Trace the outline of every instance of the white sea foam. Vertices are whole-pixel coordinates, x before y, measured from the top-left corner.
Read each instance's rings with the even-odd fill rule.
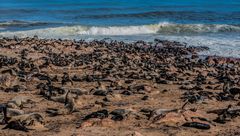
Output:
[[[48,36],[55,37],[63,37],[77,35],[129,35],[150,34],[182,34],[187,33],[185,34],[204,33],[208,33],[229,32],[240,32],[240,26],[228,25],[217,25],[195,24],[176,24],[165,22],[162,23],[149,25],[131,26],[108,26],[104,27],[90,26],[80,26],[82,25],[74,26],[66,26],[51,28],[38,29],[22,31],[12,32],[4,32],[0,33],[0,35],[10,36],[15,35],[22,37],[26,36],[37,35],[44,37],[50,37]]]
[[[210,50],[202,52],[201,52],[198,54],[204,55],[208,55],[215,56],[213,55],[219,56],[232,57],[236,57],[240,58],[240,35],[228,35],[230,36],[222,35],[202,35],[200,36],[174,36],[160,37],[158,38],[164,39],[176,41],[183,42],[187,43],[189,46],[205,46],[210,48]]]
[[[163,23],[155,24],[151,25],[131,26],[111,26],[107,27],[87,26],[67,26],[51,28],[38,29],[22,31],[17,31],[13,32],[9,31],[0,32],[0,37],[11,37],[15,35],[19,37],[24,37],[37,35],[42,38],[57,38],[80,39],[85,39],[104,38],[108,37],[117,39],[118,40],[152,40],[155,38],[185,42],[192,46],[206,46],[210,48],[210,50],[205,52],[199,53],[205,55],[215,55],[231,57],[240,57],[240,26],[235,25],[215,25],[193,24],[174,24],[165,22]],[[227,35],[226,32],[234,32]]]

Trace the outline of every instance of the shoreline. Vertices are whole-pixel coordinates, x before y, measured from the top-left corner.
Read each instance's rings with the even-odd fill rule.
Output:
[[[240,67],[240,58],[232,58],[216,56],[207,56],[203,57],[197,54],[199,51],[208,49],[205,47],[188,47],[178,42],[162,40],[155,40],[152,44],[142,41],[127,43],[120,41],[115,41],[107,42],[103,40],[98,41],[94,40],[89,42],[82,40],[40,39],[36,37],[30,38],[0,38],[0,78],[1,82],[0,87],[0,105],[6,103],[9,110],[7,115],[13,119],[20,116],[30,116],[29,113],[37,113],[30,119],[21,119],[19,120],[27,124],[22,127],[32,129],[27,132],[16,130],[16,126],[9,129],[1,130],[0,135],[78,135],[82,136],[95,135],[147,136],[162,135],[192,135],[197,133],[201,135],[233,135],[240,132],[238,129],[240,119],[239,116],[240,75],[239,71]],[[1,124],[0,129],[4,128],[8,124]],[[216,110],[222,110],[226,112],[220,113]],[[36,118],[38,114],[43,119]],[[8,104],[14,100],[14,104]],[[235,92],[230,90],[236,88]],[[232,107],[228,108],[230,104]]]

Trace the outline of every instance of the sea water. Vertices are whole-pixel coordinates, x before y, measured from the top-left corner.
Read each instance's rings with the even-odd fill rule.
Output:
[[[214,55],[232,57],[240,57],[240,0],[0,0],[0,37],[11,37],[15,36],[24,37],[37,35],[42,38],[84,39],[88,40],[108,38],[116,40],[122,40],[127,42],[141,40],[152,41],[156,38],[167,40],[177,41],[186,43],[190,46],[207,46],[211,50],[199,53],[205,55]]]

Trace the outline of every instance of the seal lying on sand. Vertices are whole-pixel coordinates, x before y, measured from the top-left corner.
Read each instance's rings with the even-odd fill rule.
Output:
[[[24,106],[24,104],[33,103],[35,102],[28,97],[24,96],[17,96],[15,97],[7,103],[7,107],[16,109],[19,108],[23,108]]]
[[[37,123],[43,124],[43,120],[44,120],[42,116],[40,114],[36,113],[32,113],[28,114],[25,114],[12,117],[9,119],[7,125],[2,129],[12,129],[28,132],[29,128],[28,130],[27,126],[32,126],[36,124]]]
[[[0,113],[3,113],[3,117],[2,124],[8,123],[7,122],[7,106],[2,104],[0,106]]]

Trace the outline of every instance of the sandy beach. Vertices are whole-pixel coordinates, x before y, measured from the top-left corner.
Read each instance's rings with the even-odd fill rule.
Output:
[[[0,105],[1,117],[0,136],[30,135],[41,136],[45,135],[98,136],[156,136],[167,135],[176,136],[199,135],[239,135],[240,108],[239,103],[240,85],[239,78],[240,59],[197,55],[198,52],[209,49],[205,47],[189,47],[176,42],[157,40],[151,43],[141,41],[130,43],[126,43],[119,41],[95,41],[87,42],[83,40],[78,41],[72,40],[60,40],[32,38],[16,38],[12,39],[6,38],[0,39]],[[6,116],[3,115],[6,110]]]

